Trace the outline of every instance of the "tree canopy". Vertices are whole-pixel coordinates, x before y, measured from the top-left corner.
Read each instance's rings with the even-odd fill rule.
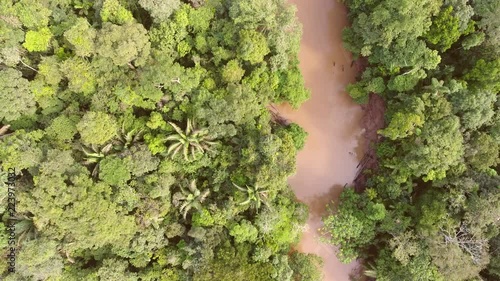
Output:
[[[17,273],[9,274],[6,266],[0,266],[0,280],[263,280],[294,281],[301,277],[316,280],[318,260],[310,255],[289,255],[307,218],[307,208],[295,200],[285,180],[294,172],[296,152],[303,147],[306,134],[298,125],[285,126],[274,122],[265,106],[274,102],[288,102],[297,107],[308,98],[297,57],[301,28],[295,16],[295,8],[283,0],[263,1],[141,0],[63,1],[8,0],[0,2],[0,176],[12,168],[16,169],[16,216],[11,218],[5,208],[1,207],[0,251],[4,257],[9,251],[7,225],[16,224]],[[8,198],[1,193],[2,206],[6,206]],[[242,191],[233,186],[249,187]]]
[[[346,88],[357,103],[369,103],[371,95],[379,95],[386,102],[385,127],[378,131],[380,138],[375,145],[378,166],[363,171],[368,179],[364,185],[344,190],[337,208],[323,219],[325,239],[340,247],[338,257],[344,263],[362,257],[366,268],[364,275],[381,280],[496,280],[500,279],[498,242],[500,230],[498,211],[500,194],[498,120],[499,67],[498,22],[500,5],[498,1],[431,0],[427,1],[370,1],[346,0],[352,25],[344,30],[344,43],[350,51],[367,65],[357,81]]]

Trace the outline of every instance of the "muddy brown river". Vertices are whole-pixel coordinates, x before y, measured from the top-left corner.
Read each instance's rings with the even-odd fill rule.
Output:
[[[348,24],[346,8],[336,0],[289,0],[298,7],[298,17],[303,26],[303,34],[299,56],[300,60],[300,67],[306,83],[312,94],[311,98],[296,111],[285,105],[278,107],[280,113],[290,120],[302,126],[309,134],[305,147],[298,155],[296,175],[290,178],[289,182],[298,198],[310,206],[310,216],[308,222],[308,230],[305,231],[297,248],[301,252],[318,254],[324,259],[323,281],[349,281],[349,275],[355,264],[346,265],[339,262],[335,255],[335,248],[318,241],[318,230],[321,226],[321,217],[325,211],[325,206],[328,202],[337,200],[344,185],[353,181],[357,171],[356,167],[363,154],[362,133],[361,125],[362,109],[354,103],[345,91],[345,86],[355,80],[355,66],[351,67],[351,55],[342,47],[341,31]]]

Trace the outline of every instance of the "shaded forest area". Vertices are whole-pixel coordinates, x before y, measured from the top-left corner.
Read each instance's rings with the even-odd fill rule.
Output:
[[[369,94],[376,94],[384,100],[387,107],[385,118],[387,126],[378,132],[382,139],[374,144],[378,161],[378,168],[365,171],[367,182],[362,193],[357,193],[351,188],[345,190],[335,211],[324,218],[324,232],[329,242],[340,246],[338,256],[344,263],[360,258],[365,264],[365,276],[387,281],[420,280],[486,280],[500,280],[500,179],[499,174],[500,116],[498,96],[500,88],[500,0],[419,0],[343,0],[348,7],[351,26],[345,29],[343,35],[345,46],[357,57],[367,61],[368,65],[357,82],[348,86],[348,93],[360,104],[368,103]]]
[[[301,29],[293,7],[280,0],[193,0],[182,2],[178,0],[41,0],[0,1],[0,121],[1,203],[0,246],[2,256],[6,256],[13,246],[16,250],[15,273],[9,274],[6,261],[0,262],[1,280],[87,280],[123,281],[128,280],[279,280],[319,280],[318,258],[290,251],[298,240],[308,215],[307,206],[297,202],[287,183],[287,178],[294,173],[296,152],[303,147],[306,134],[299,126],[275,124],[266,106],[273,102],[288,102],[296,107],[308,98],[297,60]],[[15,186],[16,211],[13,217],[7,209],[8,194],[6,184],[9,169],[16,169]],[[15,232],[14,244],[9,239],[13,228]]]

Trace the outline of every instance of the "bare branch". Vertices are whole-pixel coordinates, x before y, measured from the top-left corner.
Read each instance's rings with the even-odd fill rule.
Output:
[[[482,261],[485,250],[488,245],[488,239],[477,239],[474,235],[470,233],[466,225],[462,223],[459,229],[451,232],[447,230],[441,228],[441,232],[443,235],[445,244],[454,244],[456,245],[465,252],[468,253],[475,264],[478,264]]]
[[[24,60],[20,60],[20,61],[23,65],[36,72],[37,72],[39,71],[34,68],[30,66],[24,62],[22,61]]]

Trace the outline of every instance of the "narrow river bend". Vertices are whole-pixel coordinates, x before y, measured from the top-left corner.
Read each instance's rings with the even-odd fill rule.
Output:
[[[332,200],[337,201],[344,184],[353,182],[357,170],[356,167],[363,152],[361,120],[362,114],[361,108],[353,102],[345,91],[346,85],[355,80],[355,66],[351,66],[351,55],[342,47],[341,30],[348,24],[346,8],[336,0],[289,0],[298,7],[298,17],[303,26],[303,34],[299,56],[301,70],[307,86],[311,91],[313,97],[294,112],[290,107],[283,105],[278,107],[281,114],[288,119],[302,126],[309,134],[305,147],[298,155],[296,175],[290,178],[289,182],[299,200],[309,205],[310,213],[307,230],[297,248],[301,252],[318,254],[324,259],[323,281],[349,281],[349,275],[355,264],[345,265],[339,262],[335,255],[335,247],[318,242],[318,230],[321,226],[321,217],[325,211],[325,205]]]

